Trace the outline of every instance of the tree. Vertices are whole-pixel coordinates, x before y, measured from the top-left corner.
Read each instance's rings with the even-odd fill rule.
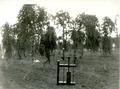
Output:
[[[82,13],[84,14],[82,14],[77,17],[80,19],[78,20],[82,22],[78,25],[81,26],[83,25],[85,30],[85,37],[86,35],[85,40],[85,46],[88,50],[89,49],[93,51],[97,51],[99,47],[99,44],[100,40],[99,42],[100,36],[100,35],[98,27],[99,26],[98,23],[98,18],[94,15],[89,15]]]
[[[58,26],[62,27],[63,33],[63,61],[65,56],[64,53],[66,48],[65,47],[65,34],[64,36],[65,32],[65,29],[68,29],[70,21],[70,17],[71,18],[68,12],[60,11],[58,12],[57,12],[55,17],[55,21]]]
[[[42,8],[34,4],[25,4],[20,11],[18,17],[18,30],[17,28],[18,32],[17,39],[18,37],[17,41],[19,49],[18,52],[21,50],[24,54],[25,56],[25,51],[27,51],[29,46],[30,49],[31,47],[31,52],[32,56],[36,56],[34,55],[37,54],[37,52],[39,52],[40,43],[41,35],[42,34],[44,29],[46,29],[43,27],[47,26],[48,22],[47,21],[48,16],[47,18],[47,12],[43,9],[45,8]]]
[[[102,49],[105,54],[107,53],[111,54],[111,47],[112,49],[111,40],[111,36],[110,36],[113,31],[115,30],[115,26],[113,21],[108,17],[104,17],[102,27],[102,35],[103,33],[102,40]]]
[[[2,43],[3,41],[3,47],[5,50],[5,55],[4,55],[6,58],[10,58],[11,57],[13,52],[11,51],[13,51],[13,47],[14,41],[13,31],[10,25],[8,24],[10,23],[5,23],[5,25],[3,27],[3,38]]]
[[[38,6],[37,5],[36,14],[36,23],[35,21],[36,30],[35,28],[36,34],[36,40],[37,38],[35,45],[36,43],[36,48],[34,48],[38,51],[40,50],[38,50],[41,46],[41,42],[40,44],[42,36],[41,36],[43,33],[43,29],[44,31],[45,27],[48,27],[49,21],[48,23],[48,18],[47,13],[44,8],[42,8]]]
[[[17,24],[11,25],[11,32],[13,40],[12,42],[13,50],[12,51],[14,56],[15,56],[17,52],[17,47],[18,49],[17,44],[17,28],[18,30],[17,25],[19,24],[15,23]]]
[[[72,30],[71,39],[73,40],[74,52],[74,57],[76,53],[76,49],[82,50],[81,51],[81,53],[80,53],[82,58],[83,54],[83,44],[85,39],[85,35],[83,31],[82,32],[83,26],[82,22],[79,17],[80,16],[76,17],[76,19],[72,21]],[[80,48],[81,49],[79,49],[79,48]]]
[[[54,28],[50,26],[48,26],[46,33],[42,36],[41,43],[41,47],[43,47],[44,45],[45,50],[45,54],[48,60],[46,62],[48,61],[50,64],[50,54],[56,47],[56,36]],[[41,49],[40,52],[42,53],[43,52],[43,49]],[[41,52],[41,51],[42,51],[42,52]]]
[[[34,7],[35,9],[35,5],[33,4],[27,4],[23,5],[23,6],[18,15],[18,20],[19,24],[18,27],[19,25],[18,31],[19,29],[17,37],[19,39],[17,41],[19,49],[18,52],[20,51],[24,53],[24,57],[25,55],[25,51],[27,50],[28,46],[30,46],[30,44],[29,44],[32,36],[35,35],[35,21],[36,15]]]

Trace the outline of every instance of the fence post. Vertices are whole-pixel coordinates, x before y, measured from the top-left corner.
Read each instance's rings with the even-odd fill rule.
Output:
[[[59,85],[59,67],[60,61],[58,59],[57,64],[57,85]]]
[[[68,57],[68,65],[67,78],[67,83],[68,85],[71,84],[71,73],[69,67],[70,69],[70,57]]]
[[[74,57],[74,64],[76,64],[77,57]]]

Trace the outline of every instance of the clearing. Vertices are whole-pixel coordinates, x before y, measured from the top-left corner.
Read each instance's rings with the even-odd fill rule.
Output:
[[[65,86],[61,85],[57,86],[56,83],[56,71],[57,67],[56,65],[57,57],[55,57],[51,59],[51,63],[50,65],[48,64],[43,65],[42,58],[39,63],[34,63],[31,61],[26,60],[28,59],[21,60],[13,59],[15,60],[9,59],[7,62],[3,59],[0,60],[0,89],[119,89],[119,58],[118,60],[119,53],[120,52],[116,51],[110,56],[104,57],[102,56],[98,53],[93,53],[85,52],[83,59],[79,59],[79,63],[77,67],[75,69],[75,77],[76,85],[74,86]]]

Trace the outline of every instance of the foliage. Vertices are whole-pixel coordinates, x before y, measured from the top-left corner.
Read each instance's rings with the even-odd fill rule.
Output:
[[[77,49],[80,50],[81,50],[80,56],[82,57],[83,55],[83,44],[85,40],[85,35],[83,31],[82,32],[83,25],[81,23],[83,22],[79,19],[81,18],[76,17],[75,20],[74,19],[71,23],[71,30],[72,28],[71,33],[71,38],[73,42],[74,52],[74,57],[76,54]]]
[[[42,36],[41,43],[41,47],[45,46],[44,47],[45,52],[44,50],[45,53],[47,58],[48,58],[49,64],[50,62],[50,52],[52,52],[56,47],[56,36],[54,28],[50,26],[48,26],[46,33]],[[40,53],[42,53],[42,56],[43,55],[42,51],[43,53],[43,49],[41,48],[40,48]]]
[[[54,21],[58,28],[59,29],[63,31],[63,35],[59,38],[56,37],[55,28],[51,26],[50,25],[51,21],[50,20],[51,18],[45,10],[45,9],[40,7],[35,4],[24,4],[20,11],[19,10],[18,18],[18,22],[12,26],[10,26],[7,22],[3,27],[3,45],[6,51],[6,55],[10,56],[11,55],[13,54],[13,50],[15,50],[18,54],[21,59],[22,54],[25,56],[27,51],[28,52],[27,54],[34,54],[31,56],[33,56],[39,52],[42,55],[46,54],[46,55],[49,59],[50,52],[51,52],[59,46],[60,49],[64,48],[63,53],[63,57],[64,55],[64,51],[68,51],[67,50],[71,45],[70,39],[71,41],[72,39],[73,43],[74,49],[78,49],[82,51],[82,56],[83,54],[83,49],[84,47],[92,51],[97,51],[100,46],[99,44],[102,44],[102,48],[103,52],[107,53],[107,52],[111,53],[111,36],[110,38],[111,33],[115,30],[115,26],[113,21],[108,17],[104,17],[103,22],[103,23],[101,26],[102,29],[99,29],[99,25],[98,18],[94,15],[84,14],[86,13],[79,14],[73,21],[69,14],[70,13],[62,11],[57,12],[55,16],[51,16],[54,18]],[[58,45],[56,44],[56,40],[58,41]],[[59,41],[59,40],[64,40],[60,42]]]
[[[67,36],[69,34],[68,32],[67,29],[69,29],[69,25],[70,25],[70,19],[72,18],[70,16],[68,12],[60,11],[56,13],[56,16],[55,16],[55,21],[58,26],[58,27],[60,26],[60,27],[62,27],[62,30],[63,30],[63,37],[62,37],[63,38],[63,48],[66,49],[65,47],[66,44],[65,44],[65,36],[66,36],[66,38],[67,38]],[[67,34],[65,35],[65,34]],[[67,39],[66,40],[67,40]]]
[[[102,32],[103,36],[109,36],[107,35],[111,36],[110,35],[115,29],[115,25],[113,21],[108,17],[104,17],[102,27]]]
[[[34,29],[35,25],[34,27],[35,20],[35,16],[36,18],[35,13],[34,6],[36,5],[30,4],[27,4],[23,5],[23,6],[18,15],[18,23],[19,21],[18,25],[19,31],[18,30],[17,40],[17,44],[19,45],[17,45],[19,49],[17,50],[20,51],[22,50],[24,53],[25,55],[25,51],[26,51],[28,46],[30,46],[29,41],[30,43],[31,38],[30,40],[31,36],[32,36],[36,33],[33,32],[35,32]]]
[[[113,21],[108,17],[104,17],[102,27],[103,25],[102,30],[102,35],[103,33],[102,42],[102,49],[104,53],[111,53],[111,49],[112,47],[110,34],[115,30],[115,26]]]
[[[2,43],[3,41],[3,47],[5,50],[5,57],[9,57],[8,58],[12,56],[13,47],[14,43],[14,38],[12,29],[10,25],[8,24],[10,23],[5,23],[4,27],[3,25],[3,30],[4,34],[3,32],[3,38]]]
[[[80,24],[79,22],[79,28],[80,26],[83,30],[84,28],[85,36],[85,46],[88,50],[89,49],[93,51],[96,51],[99,47],[100,36],[98,26],[98,18],[94,15],[88,15],[83,13],[83,14],[78,15],[77,19],[78,17],[77,23],[79,20]]]
[[[55,31],[53,27],[49,26],[47,29],[47,31],[44,35],[44,37],[42,41],[41,40],[41,44],[44,44],[45,46],[45,48],[52,50],[54,50],[56,47],[56,36]]]
[[[44,8],[42,8],[38,6],[37,7],[36,11],[36,15],[35,28],[35,32],[37,35],[37,40],[38,38],[37,43],[40,44],[40,40],[42,33],[43,35],[43,30],[46,28],[44,27],[48,25],[48,18],[47,13]]]
[[[76,17],[75,21],[72,22],[72,30],[71,39],[73,40],[74,48],[78,48],[80,46],[78,45],[83,45],[83,43],[85,39],[85,35],[83,31],[82,30],[83,26],[82,28],[81,22],[78,17],[77,19]]]
[[[111,37],[109,36],[103,36],[102,39],[102,49],[104,53],[108,53],[111,54],[111,50],[112,46],[111,41]]]
[[[20,11],[18,17],[18,27],[17,27],[19,31],[16,32],[18,32],[17,35],[17,41],[19,49],[18,51],[21,50],[23,50],[24,53],[27,49],[28,51],[28,47],[31,48],[31,52],[33,52],[30,54],[36,54],[34,53],[38,52],[39,46],[40,48],[40,41],[42,32],[43,34],[43,30],[45,26],[46,24],[47,26],[47,12],[43,9],[45,8],[42,8],[34,4],[25,4]]]
[[[56,24],[62,26],[64,28],[66,28],[67,24],[70,22],[70,18],[71,18],[68,12],[65,12],[61,10],[62,11],[57,12],[55,17],[56,21]]]

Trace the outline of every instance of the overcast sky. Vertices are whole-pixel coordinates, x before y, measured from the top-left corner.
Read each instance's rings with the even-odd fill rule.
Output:
[[[72,17],[76,17],[76,15],[80,14],[78,13],[82,13],[84,12],[88,14],[93,14],[97,16],[100,20],[105,16],[109,16],[113,21],[115,20],[115,16],[118,15],[120,16],[120,0],[0,0],[0,27],[6,22],[10,23],[11,24],[12,24],[16,23],[17,19],[17,17],[18,13],[21,8],[23,4],[37,4],[42,7],[46,7],[45,8],[49,13],[54,15],[57,11],[61,10],[68,11]],[[119,19],[117,22],[119,26],[117,27],[120,27],[120,17],[118,17]]]
[[[74,17],[80,13],[84,12],[89,14],[93,14],[97,15],[98,18],[106,16],[109,16],[110,18],[114,19],[115,16],[120,13],[120,0],[0,0],[0,26],[6,22],[10,22],[8,23],[13,24],[17,21],[17,18],[16,18],[19,11],[23,4],[34,4],[32,3],[40,5],[41,7],[45,7],[48,12],[52,14],[54,14],[58,11],[62,9],[63,10],[67,11],[71,14],[70,15]]]

